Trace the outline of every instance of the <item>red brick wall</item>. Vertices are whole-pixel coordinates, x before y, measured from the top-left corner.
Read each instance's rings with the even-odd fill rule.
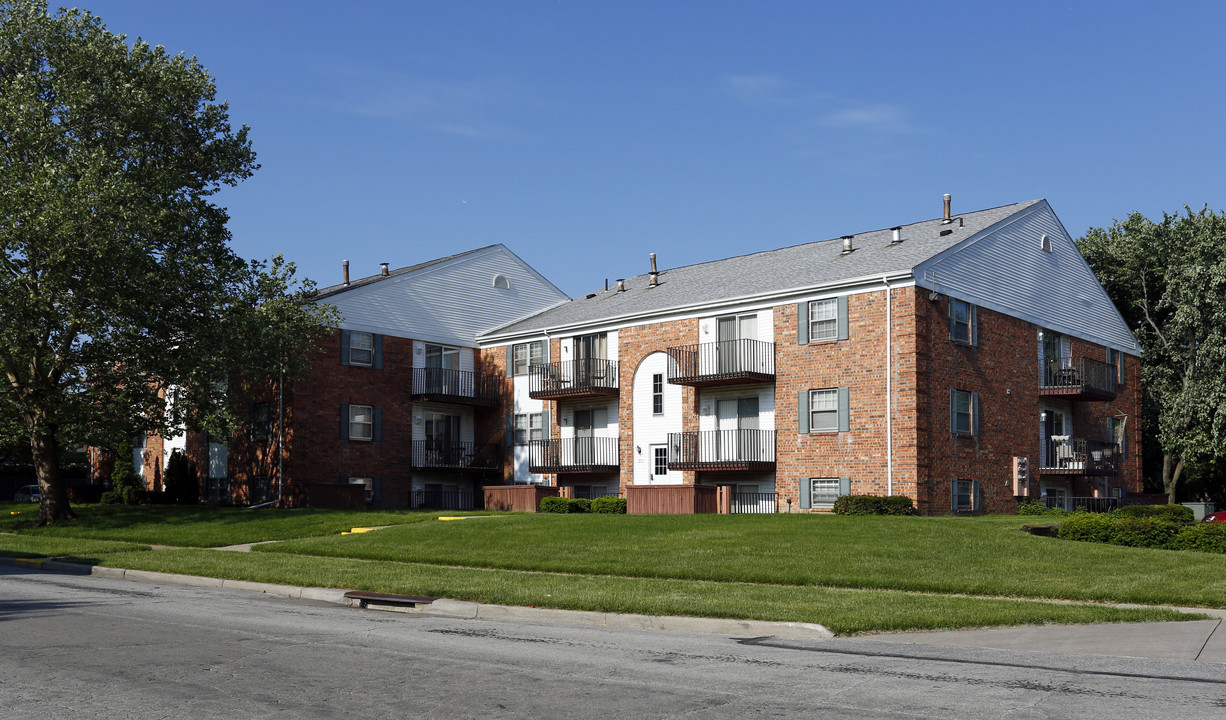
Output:
[[[493,408],[483,407],[476,407],[474,412],[475,432],[475,441],[480,445],[499,433],[505,434],[507,414],[513,411],[513,380],[507,377],[507,351],[505,346],[474,350],[474,367],[476,371],[489,373],[498,379],[501,389],[499,406]],[[506,484],[513,482],[513,463],[505,436],[500,443],[500,452],[503,459],[501,477],[488,478],[487,484],[494,485],[501,483]]]

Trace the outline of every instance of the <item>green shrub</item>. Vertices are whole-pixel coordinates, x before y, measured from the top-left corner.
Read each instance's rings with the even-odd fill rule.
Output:
[[[1042,500],[1033,499],[1020,502],[1018,506],[1018,515],[1031,516],[1041,516],[1062,517],[1068,515],[1068,511],[1061,508],[1048,508]]]
[[[569,512],[574,513],[590,513],[591,500],[586,498],[574,498],[569,501]]]
[[[611,497],[602,497],[591,500],[591,512],[601,514],[626,514],[627,510],[627,502],[625,498]]]
[[[1181,505],[1167,504],[1169,505],[1135,505],[1125,506],[1114,511],[1113,514],[1122,517],[1146,517],[1159,518],[1178,523],[1183,522],[1188,523],[1195,522],[1194,514],[1191,509]]]
[[[164,477],[165,494],[168,501],[183,504],[194,504],[199,502],[199,483],[194,463],[190,462],[181,450],[175,449],[168,460]]]
[[[844,515],[914,515],[914,508],[911,498],[904,496],[847,495],[837,498],[833,506],[833,513]]]
[[[1226,554],[1226,523],[1200,523],[1180,528],[1178,536],[1174,539],[1173,544],[1175,548],[1194,551]]]
[[[1067,518],[1061,523],[1058,537],[1062,539],[1088,542],[1109,543],[1115,535],[1116,519],[1104,514],[1078,513]]]
[[[540,503],[540,511],[544,513],[566,513],[570,512],[569,505],[569,499],[556,496],[543,497]]]
[[[1115,532],[1110,542],[1112,544],[1133,547],[1168,549],[1175,547],[1175,539],[1179,533],[1181,525],[1159,517],[1126,517],[1114,518]]]
[[[106,491],[101,494],[99,501],[101,504],[110,505],[115,505],[124,504],[121,496],[113,491]]]

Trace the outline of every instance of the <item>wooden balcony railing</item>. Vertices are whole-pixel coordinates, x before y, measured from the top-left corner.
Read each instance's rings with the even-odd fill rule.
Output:
[[[1075,400],[1113,400],[1117,395],[1117,381],[1116,368],[1105,362],[1083,357],[1061,359],[1044,362],[1041,368],[1040,395],[1049,396],[1060,396]]]
[[[593,358],[530,366],[529,396],[535,399],[557,399],[604,396],[617,396],[619,386],[617,361]]]
[[[412,387],[412,399],[416,401],[430,401],[493,406],[500,402],[502,378],[494,374],[438,368],[413,368],[411,377]]]
[[[668,466],[670,470],[763,470],[775,468],[775,430],[733,430],[669,433],[668,438]]]
[[[670,360],[668,364],[668,382],[675,384],[698,386],[726,385],[775,381],[775,343],[745,339],[741,339],[672,347],[667,350]]]

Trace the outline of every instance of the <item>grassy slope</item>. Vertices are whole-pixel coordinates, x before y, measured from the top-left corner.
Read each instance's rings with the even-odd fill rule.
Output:
[[[1226,607],[1226,557],[1208,554],[1123,548],[1036,537],[1020,532],[1017,517],[959,518],[907,518],[819,516],[602,516],[519,516],[497,520],[418,523],[360,536],[313,538],[260,547],[264,551],[477,567],[765,583],[889,589],[961,594]]]
[[[264,553],[222,553],[204,550],[175,550],[108,556],[106,565],[249,580],[445,597],[490,603],[645,614],[741,618],[819,623],[840,634],[943,628],[1058,623],[1170,621],[1200,618],[1158,608],[1126,609],[1012,600],[923,595],[879,590],[860,590],[647,578],[633,578],[450,568],[395,562],[357,562],[342,558],[324,558]]]

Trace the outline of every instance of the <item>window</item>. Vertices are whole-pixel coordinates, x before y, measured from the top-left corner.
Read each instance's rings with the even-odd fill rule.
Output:
[[[834,340],[838,338],[838,299],[832,298],[830,299],[817,300],[809,302],[809,342],[828,340]]]
[[[361,485],[365,487],[365,501],[368,503],[373,501],[373,478],[349,477],[348,480],[348,484]]]
[[[810,493],[811,507],[824,508],[831,508],[840,495],[840,480],[836,478],[810,478],[811,489]]]
[[[663,374],[657,373],[652,375],[652,411],[653,415],[662,415],[664,411],[663,384]]]
[[[530,414],[515,414],[514,419],[514,445],[526,445],[533,441],[543,440],[543,413],[532,413]]]
[[[1118,384],[1123,385],[1125,381],[1124,357],[1122,352],[1109,348],[1106,350],[1108,364],[1113,367],[1116,378]]]
[[[961,479],[957,479],[953,481],[952,494],[952,509],[955,511],[967,511],[974,510],[975,483],[971,480]]]
[[[254,476],[249,482],[248,504],[260,504],[269,501],[271,497],[271,492],[272,480],[271,476]]]
[[[977,435],[978,393],[959,390],[951,390],[951,433],[962,435]]]
[[[668,454],[666,446],[657,445],[653,447],[653,467],[652,476],[662,477],[668,474]]]
[[[266,403],[256,403],[251,406],[251,439],[263,439],[267,438],[271,435],[272,425],[272,420],[270,404]]]
[[[374,439],[374,414],[372,406],[351,404],[349,408],[349,439],[369,441]]]
[[[968,302],[951,298],[949,302],[950,322],[950,340],[967,344],[974,344],[974,326],[975,314],[974,307]]]
[[[839,393],[837,389],[809,390],[809,432],[834,432],[838,430]]]
[[[531,366],[543,364],[542,357],[542,345],[539,342],[521,343],[513,345],[513,375],[525,375],[529,373]]]
[[[360,366],[372,366],[374,362],[374,337],[372,333],[358,332],[349,332],[348,364]]]

